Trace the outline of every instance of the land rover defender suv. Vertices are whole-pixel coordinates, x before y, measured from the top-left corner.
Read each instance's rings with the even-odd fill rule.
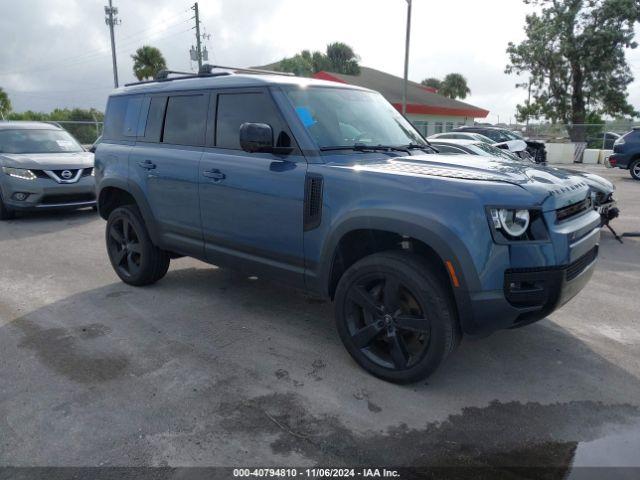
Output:
[[[598,256],[600,217],[591,207],[590,189],[583,179],[568,172],[541,170],[533,164],[510,162],[493,157],[441,156],[379,93],[354,86],[289,76],[210,69],[200,74],[174,77],[119,88],[109,97],[103,138],[95,154],[99,213],[107,221],[105,239],[109,259],[121,281],[138,286],[153,284],[166,274],[172,257],[187,256],[254,275],[268,277],[334,302],[337,330],[348,352],[361,367],[384,380],[400,383],[414,382],[433,373],[465,335],[483,336],[497,330],[523,326],[542,319],[576,295],[590,279]]]

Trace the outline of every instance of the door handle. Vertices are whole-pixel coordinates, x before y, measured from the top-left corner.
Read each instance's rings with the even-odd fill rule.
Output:
[[[154,169],[156,168],[156,164],[155,164],[149,160],[145,160],[137,163],[142,168],[149,170]]]
[[[206,170],[203,172],[203,176],[213,179],[218,181],[226,178],[225,174],[216,169],[212,170]]]

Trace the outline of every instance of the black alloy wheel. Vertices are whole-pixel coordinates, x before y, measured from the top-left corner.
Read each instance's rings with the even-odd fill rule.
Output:
[[[390,273],[380,273],[369,275],[359,280],[349,291],[347,298],[348,319],[347,324],[352,343],[372,362],[381,367],[400,370],[409,368],[417,363],[429,347],[430,333],[430,322],[424,308],[399,278]]]
[[[125,277],[133,277],[139,274],[141,268],[142,258],[142,249],[138,235],[135,230],[129,219],[123,216],[119,218],[110,225],[108,239],[108,248],[110,257],[118,272]]]
[[[123,282],[136,286],[141,286],[153,284],[165,276],[170,265],[170,254],[154,245],[150,237],[143,219],[137,207],[133,205],[128,205],[115,209],[109,216],[106,229],[106,245],[109,258],[115,271]]]
[[[402,251],[391,251],[368,256],[351,266],[340,279],[335,295],[337,328],[344,345],[357,363],[375,376],[396,383],[408,383],[420,380],[433,373],[446,357],[458,345],[461,336],[452,299],[443,277],[432,265],[419,255]]]

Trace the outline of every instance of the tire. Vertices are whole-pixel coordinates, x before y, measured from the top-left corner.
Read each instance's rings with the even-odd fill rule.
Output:
[[[640,159],[637,159],[630,164],[629,169],[631,176],[634,180],[640,180]]]
[[[1,193],[0,196],[0,221],[15,219],[15,212],[7,208],[4,203],[2,197]]]
[[[153,284],[165,276],[170,264],[169,253],[155,246],[152,242],[138,208],[133,205],[127,205],[116,209],[109,215],[105,232],[107,251],[113,268],[122,281],[133,286],[143,286]]]
[[[390,251],[365,257],[347,270],[338,283],[335,300],[337,330],[343,343],[354,360],[364,369],[375,376],[389,382],[404,384],[416,382],[431,375],[460,342],[461,334],[452,298],[445,285],[446,280],[421,256],[407,252]]]

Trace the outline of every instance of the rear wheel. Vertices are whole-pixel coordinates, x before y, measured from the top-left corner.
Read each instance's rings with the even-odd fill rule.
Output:
[[[459,342],[460,334],[455,311],[443,281],[420,256],[406,252],[386,252],[366,257],[348,269],[339,282],[336,293],[336,318],[338,331],[345,346],[356,362],[367,371],[380,378],[395,383],[411,383],[425,378],[434,372]]]
[[[640,159],[636,159],[630,166],[630,173],[633,179],[638,180],[640,180]]]
[[[0,221],[5,220],[9,220],[15,218],[15,212],[7,208],[3,201],[2,195],[0,193]]]
[[[170,261],[169,253],[156,247],[152,242],[139,211],[134,205],[127,205],[116,209],[110,214],[107,222],[106,233],[107,251],[113,268],[123,282],[136,286],[141,286],[153,284],[165,276],[169,267]]]

